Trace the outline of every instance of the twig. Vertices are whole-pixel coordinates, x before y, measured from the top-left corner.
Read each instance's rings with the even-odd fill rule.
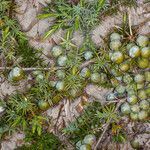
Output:
[[[98,141],[94,149],[95,150],[97,150],[98,147],[100,142],[101,142],[102,139],[110,124],[110,123],[111,122],[107,123],[105,128]]]
[[[110,121],[106,124],[105,128],[102,133],[99,139],[98,138],[98,143],[97,141],[95,148],[94,146],[94,150],[98,150],[97,149],[104,135],[111,123],[112,119],[110,119]],[[116,112],[121,105],[124,101],[125,100],[121,100],[121,102],[120,100],[116,107],[115,112]]]
[[[57,128],[57,124],[61,114],[62,110],[64,106],[64,104],[61,104],[59,110],[56,122],[54,126],[54,127],[55,132]]]
[[[85,61],[82,65],[81,63],[80,69],[81,69],[95,62],[95,59],[91,59],[93,60]]]
[[[29,71],[42,70],[46,70],[44,71],[49,70],[55,70],[62,69],[62,67],[58,67],[52,68],[54,67],[46,68],[35,68],[37,67],[33,68],[32,67],[30,68],[23,68],[21,69],[25,71]],[[14,67],[0,67],[0,70],[10,70]]]
[[[45,71],[52,70],[53,71],[65,68],[63,67],[56,67],[42,68],[30,67],[32,68],[22,68],[22,70],[27,71],[31,71],[40,70],[43,71],[41,70]],[[91,60],[90,60],[83,63],[79,68],[81,69],[88,66],[89,65],[95,62],[95,59]],[[14,68],[12,67],[0,67],[0,71],[3,70],[11,70]],[[148,71],[150,71],[149,67],[148,69],[139,70],[139,72]]]
[[[129,25],[130,35],[133,36],[132,28],[131,17],[129,10],[128,11],[128,17]]]
[[[54,70],[52,71],[58,70],[64,68],[62,67],[54,67],[44,68],[40,68],[32,67],[30,68],[23,68],[21,69],[25,71],[29,71],[42,70],[46,70],[44,71],[50,70]],[[95,59],[87,61],[85,61],[82,65],[81,63],[80,69],[81,69],[95,62]],[[9,70],[13,69],[13,67],[0,67],[0,70]]]

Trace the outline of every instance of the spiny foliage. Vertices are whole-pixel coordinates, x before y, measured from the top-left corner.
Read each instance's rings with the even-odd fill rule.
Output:
[[[39,137],[37,134],[33,134],[29,133],[26,136],[25,140],[27,143],[31,143],[30,144],[26,144],[20,147],[16,148],[16,150],[41,150],[45,149],[43,150],[57,150],[63,148],[63,146],[60,141],[59,138],[54,135],[55,134],[49,133],[42,133]]]
[[[85,31],[92,27],[97,23],[99,19],[98,18],[100,12],[108,6],[107,2],[104,1],[106,0],[97,0],[93,2],[89,3],[85,1],[81,0],[76,4],[78,5],[72,5],[67,2],[68,1],[62,0],[52,2],[48,7],[43,10],[45,10],[44,14],[39,15],[40,20],[41,19],[45,18],[54,17],[56,18],[56,20],[54,24],[51,28],[46,34],[45,37],[47,37],[56,31],[62,28],[65,29],[71,29],[72,31],[80,29]]]
[[[7,64],[6,64],[7,66],[14,65],[18,65],[18,63],[24,67],[29,67],[41,64],[41,60],[39,57],[39,51],[35,50],[35,49],[30,47],[28,43],[28,41],[25,35],[21,30],[21,28],[14,16],[15,6],[15,5],[14,1],[6,0],[1,0],[0,3],[0,30],[1,34],[0,43],[0,47],[1,51],[3,54]]]
[[[0,0],[0,17],[4,17],[2,16],[5,15],[7,13],[8,13],[10,7],[10,3],[11,4],[9,0]]]
[[[50,141],[51,137],[43,136],[42,131],[43,126],[49,121],[44,117],[39,114],[39,110],[37,107],[37,102],[40,98],[45,101],[48,101],[50,105],[57,104],[63,97],[72,99],[72,93],[70,93],[71,90],[82,91],[85,86],[90,80],[90,78],[84,79],[80,76],[81,66],[84,60],[83,55],[84,51],[90,50],[94,53],[95,61],[93,65],[91,65],[91,70],[94,72],[102,72],[107,74],[109,71],[107,68],[109,61],[105,55],[106,53],[105,49],[97,50],[91,41],[87,32],[89,32],[93,26],[95,26],[99,21],[99,15],[113,10],[112,5],[116,6],[118,3],[118,1],[114,1],[110,2],[103,0],[98,0],[88,3],[82,0],[81,0],[74,5],[67,2],[63,0],[59,0],[51,3],[52,5],[45,9],[45,14],[39,16],[39,18],[55,17],[56,19],[54,25],[52,25],[51,30],[44,36],[46,37],[53,33],[61,28],[68,30],[65,38],[62,38],[62,47],[66,50],[64,53],[68,58],[66,66],[63,69],[67,71],[65,79],[63,79],[65,83],[64,91],[60,92],[53,88],[52,87],[49,81],[51,77],[55,78],[54,81],[58,81],[58,77],[56,77],[55,72],[51,71],[47,73],[43,73],[43,79],[35,81],[34,86],[30,90],[29,94],[27,97],[23,95],[16,95],[10,98],[7,104],[8,108],[4,117],[6,122],[0,128],[0,133],[4,134],[2,133],[13,131],[13,129],[21,129],[25,131],[29,128],[33,135],[36,133],[41,136],[36,136],[38,142],[34,142],[42,149],[48,144],[49,145],[47,149],[51,149],[51,144],[55,142],[51,139]],[[0,5],[2,17],[0,21],[0,25],[2,32],[1,47],[5,56],[5,59],[9,60],[7,66],[20,65],[24,67],[38,66],[40,64],[39,55],[39,51],[34,51],[34,49],[29,46],[25,36],[20,30],[20,28],[15,20],[10,19],[9,12],[9,8],[12,7],[8,1],[3,1]],[[109,106],[103,107],[97,103],[90,106],[85,110],[83,116],[80,117],[67,128],[62,131],[69,135],[71,140],[75,142],[81,139],[87,134],[91,133],[98,134],[102,132],[101,128],[103,124],[110,122],[116,122],[120,119],[118,115],[115,111],[115,106]],[[86,40],[81,49],[76,48],[70,39],[72,34],[76,30],[82,30],[87,37],[84,39]],[[119,133],[114,139],[119,142],[120,138]],[[124,3],[128,1],[123,0],[119,3]],[[21,57],[21,61],[15,61]],[[56,143],[56,149],[59,146]],[[34,136],[33,142],[36,141]],[[100,81],[99,83],[101,86],[102,84]],[[32,149],[36,148],[31,146]],[[52,149],[55,149],[53,146]]]
[[[120,119],[119,115],[115,112],[115,105],[111,105],[113,104],[104,107],[98,102],[94,102],[89,104],[80,117],[76,118],[76,121],[72,123],[67,127],[63,130],[64,133],[69,136],[69,138],[73,143],[77,143],[76,142],[83,139],[86,135],[91,134],[95,134],[96,136],[102,133],[102,127],[104,124],[109,122],[112,123],[117,121],[117,123]]]
[[[31,129],[32,133],[33,133],[37,132],[40,136],[42,132],[42,125],[43,125],[47,122],[47,118],[40,115],[38,110],[37,106],[32,97],[28,96],[28,97],[18,94],[16,94],[11,96],[6,104],[7,105],[7,109],[5,113],[4,117],[8,126],[13,129],[16,130],[21,129],[24,131],[28,129]]]
[[[18,46],[16,51],[16,55],[19,56],[20,60],[21,58],[19,65],[23,66],[24,67],[28,67],[41,66],[42,62],[41,58],[39,57],[42,55],[40,50],[36,49],[35,49],[29,45],[28,41],[19,41]]]
[[[50,77],[48,76],[47,76],[44,72],[40,74],[44,77],[41,79],[34,79],[36,80],[35,83],[30,90],[30,92],[29,92],[35,99],[39,100],[42,99],[40,100],[44,99],[46,101],[48,101],[52,106],[52,100],[53,94],[52,96],[53,91],[50,83],[48,79]]]
[[[96,115],[96,111],[101,110],[101,104],[97,102],[95,102],[91,104],[85,109],[83,113],[80,117],[76,118],[76,121],[71,123],[72,124],[68,124],[70,125],[64,129],[63,128],[63,133],[64,133],[69,136],[69,139],[73,142],[75,143],[80,140],[84,138],[86,136],[84,135],[90,134],[94,134],[99,133],[101,132],[99,119]]]
[[[103,107],[101,112],[99,111],[97,111],[97,116],[99,117],[100,121],[100,122],[104,122],[103,121],[107,123],[111,121],[111,122],[115,121],[113,122],[117,122],[119,118],[118,116],[119,116],[117,112],[115,112],[115,107],[116,109],[115,105],[111,105],[107,106],[107,105]]]
[[[109,13],[110,14],[112,14],[118,10],[118,5],[131,5],[135,4],[135,0],[127,1],[128,0],[114,1],[98,0],[90,1],[80,0],[75,3],[69,3],[68,1],[64,0],[59,0],[51,3],[50,4],[47,8],[44,8],[44,14],[39,15],[39,18],[42,19],[54,17],[55,19],[54,24],[50,27],[51,29],[45,34],[45,38],[47,37],[58,30],[62,28],[63,29],[72,30],[70,31],[80,30],[84,32],[86,34],[101,20],[102,16],[104,16]]]

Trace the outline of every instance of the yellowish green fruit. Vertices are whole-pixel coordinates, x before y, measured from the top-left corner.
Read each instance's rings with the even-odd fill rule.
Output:
[[[133,105],[131,107],[131,111],[134,113],[138,113],[140,110],[140,108],[138,104]]]
[[[53,87],[55,87],[57,82],[58,81],[55,81],[51,80],[50,82],[50,86]]]
[[[52,51],[52,56],[56,58],[57,57],[61,55],[63,51],[62,49],[63,48],[59,46],[55,46],[53,47],[51,53]]]
[[[101,78],[99,73],[95,73],[91,74],[91,80],[92,82],[96,83],[100,82]]]
[[[136,104],[138,101],[138,99],[136,95],[130,95],[132,96],[128,96],[127,99],[128,103],[132,105]]]
[[[147,96],[150,97],[150,87],[147,87],[145,90]]]
[[[78,141],[76,144],[76,148],[79,149],[82,145],[82,141]]]
[[[125,102],[125,104],[124,102],[121,106],[121,113],[125,114],[126,115],[130,114],[131,110],[130,105],[129,104]]]
[[[126,87],[122,85],[118,85],[115,89],[116,92],[120,94],[124,94],[126,91]]]
[[[87,144],[85,144],[81,146],[79,150],[92,150],[91,146]]]
[[[130,114],[130,118],[135,121],[138,120],[138,114],[137,113],[133,113],[131,112]]]
[[[110,36],[110,39],[111,41],[116,40],[121,40],[121,35],[118,33],[114,33],[116,32],[112,33]]]
[[[113,78],[111,78],[111,83],[114,87],[118,86],[119,82],[117,79]]]
[[[136,95],[136,91],[134,86],[136,85],[132,84],[128,84],[126,87],[126,89],[128,96],[135,95]]]
[[[148,82],[150,82],[150,72],[148,71],[146,71],[145,74],[145,80]]]
[[[112,68],[114,69],[111,69],[111,74],[116,77],[118,77],[122,75],[122,73],[118,70],[120,69],[115,68],[117,69]]]
[[[57,60],[58,65],[62,67],[64,67],[67,63],[67,56],[65,56],[61,55],[63,56],[59,56]]]
[[[131,139],[131,143],[130,141],[132,148],[137,149],[141,148],[140,147],[140,144],[138,140],[139,139],[133,139],[132,141]]]
[[[112,101],[116,99],[117,97],[115,93],[114,92],[110,92],[112,93],[107,94],[106,99],[108,101]]]
[[[138,115],[139,120],[143,120],[142,121],[146,119],[147,119],[148,115],[148,111],[143,110],[139,112]]]
[[[41,100],[38,102],[38,106],[42,111],[43,109],[43,111],[48,109],[49,107],[49,103],[47,101]]]
[[[134,45],[135,47],[135,43],[130,43],[128,45],[127,43],[126,49],[129,51]]]
[[[119,64],[123,62],[124,58],[124,56],[121,52],[117,51],[118,52],[114,52],[111,57],[111,60],[115,63]]]
[[[141,109],[146,110],[148,110],[150,105],[148,101],[147,100],[143,100],[139,102],[141,103],[139,104]]]
[[[86,67],[82,69],[80,73],[81,76],[85,78],[89,78],[91,74],[91,72],[89,68]]]
[[[95,135],[91,134],[87,135],[84,137],[83,143],[85,144],[88,144],[92,146],[96,141],[96,139]]]
[[[121,48],[121,44],[120,40],[114,40],[110,42],[110,48],[111,50],[115,50],[115,51],[119,50],[120,46]]]
[[[143,35],[139,35],[136,41],[139,46],[144,47],[148,45],[149,43],[149,38],[148,37]]]
[[[65,83],[63,81],[59,81],[55,84],[57,85],[55,86],[58,91],[63,91],[65,87]]]
[[[119,67],[121,71],[125,72],[129,70],[130,68],[130,66],[128,62],[125,62],[121,64],[120,63]]]
[[[36,80],[39,81],[43,80],[44,78],[44,74],[42,72],[40,75],[39,73],[36,77]]]
[[[89,60],[93,58],[93,52],[91,51],[86,51],[84,54],[84,56],[85,60]]]
[[[65,70],[57,70],[56,72],[56,76],[60,79],[64,79],[66,75]]]
[[[14,67],[10,72],[8,76],[8,80],[14,82],[20,81],[20,80],[24,78],[24,73],[22,69],[18,67]]]
[[[144,83],[137,83],[137,90],[143,89],[145,85]]]
[[[133,89],[131,90],[127,90],[127,95],[130,96],[137,94],[136,93]]]
[[[144,58],[150,58],[150,47],[145,47],[141,49],[141,56]]]
[[[128,84],[132,82],[133,80],[133,79],[129,74],[125,74],[123,77],[123,82]]]
[[[137,83],[143,83],[145,79],[145,76],[141,74],[137,74],[136,76],[135,74],[134,81]]]
[[[140,58],[139,60],[138,58],[137,64],[138,62],[138,67],[142,69],[144,69],[148,68],[149,64],[149,60],[145,58]]]
[[[129,52],[129,56],[132,58],[136,58],[140,56],[141,52],[139,47],[138,46],[134,46],[130,48]]]
[[[145,90],[139,90],[138,93],[139,100],[140,99],[142,100],[147,99],[147,95]]]

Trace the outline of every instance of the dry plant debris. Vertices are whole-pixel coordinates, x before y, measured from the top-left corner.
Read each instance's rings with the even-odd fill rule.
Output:
[[[0,0],[0,59],[1,85],[0,94],[1,98],[0,103],[0,138],[2,150],[21,149],[53,149],[72,149],[87,150],[108,149],[112,146],[116,149],[123,149],[120,143],[124,143],[132,138],[131,144],[124,144],[127,150],[133,148],[136,149],[149,149],[148,141],[149,135],[147,124],[149,125],[149,104],[150,60],[150,44],[148,30],[148,1],[122,0],[118,1],[104,0],[86,0],[68,1],[64,0],[52,1],[43,0],[43,1]],[[136,22],[132,20],[132,13],[137,18]],[[140,126],[141,130],[135,131],[135,126]],[[14,136],[15,132],[20,134]],[[138,15],[144,16],[142,19]],[[20,10],[17,8],[20,4]],[[110,26],[107,25],[110,20]],[[7,91],[6,87],[10,88]],[[10,148],[9,144],[13,145]],[[111,19],[118,20],[118,22]],[[95,27],[100,24],[98,28]],[[140,141],[141,137],[144,139]]]

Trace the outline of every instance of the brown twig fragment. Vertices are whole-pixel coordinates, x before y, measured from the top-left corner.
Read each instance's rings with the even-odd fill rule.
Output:
[[[111,120],[107,123],[106,124],[105,128],[102,133],[96,144],[96,147],[95,145],[94,150],[97,150],[100,143],[104,135],[111,123],[112,119],[109,119]],[[124,101],[124,99],[120,101],[117,103],[117,105],[115,111],[115,113]]]
[[[82,65],[81,63],[80,69],[81,69],[88,66],[89,65],[94,63],[95,61],[95,59],[91,59],[93,60],[85,61]]]
[[[44,70],[46,71],[49,70],[55,70],[62,69],[62,67],[58,67],[54,68],[50,67],[51,68],[38,68],[34,67],[36,68],[30,67],[32,68],[22,68],[22,70],[26,71],[30,71],[41,70],[45,71]],[[11,70],[13,68],[11,67],[0,67],[0,70]]]
[[[61,115],[62,110],[64,106],[64,104],[61,104],[60,107],[57,118],[56,122],[54,126],[54,129],[56,132],[57,128],[57,124],[59,119]]]

